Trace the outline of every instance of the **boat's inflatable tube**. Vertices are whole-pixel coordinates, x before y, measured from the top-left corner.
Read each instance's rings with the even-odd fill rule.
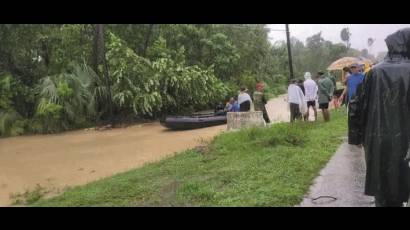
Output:
[[[227,122],[227,118],[226,114],[219,115],[213,114],[207,114],[209,115],[205,115],[195,116],[196,115],[190,116],[168,116],[160,123],[164,126],[170,129],[179,130],[184,130],[201,128],[219,125],[226,124]]]

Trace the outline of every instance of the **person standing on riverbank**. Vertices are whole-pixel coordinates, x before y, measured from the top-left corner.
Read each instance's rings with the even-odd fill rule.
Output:
[[[318,79],[319,77],[318,83],[319,95],[318,99],[319,107],[322,111],[323,117],[325,121],[326,122],[330,121],[330,114],[328,110],[329,104],[332,98],[334,89],[334,85],[332,81],[332,80],[327,77],[325,77],[323,72],[319,71],[321,72],[318,72]]]
[[[266,123],[270,123],[270,121],[265,105],[266,107],[267,101],[264,92],[263,93],[264,88],[264,84],[261,82],[256,85],[256,90],[253,94],[253,98],[254,106],[255,111],[262,111],[263,113],[263,117]]]
[[[303,117],[301,116],[306,113],[307,108],[305,99],[303,93],[301,89],[297,84],[297,81],[294,79],[292,79],[288,88],[288,100],[290,112],[290,122],[294,122],[295,120],[299,120]]]
[[[311,106],[314,112],[315,122],[317,119],[317,114],[316,101],[318,97],[318,87],[315,81],[311,79],[311,75],[310,72],[306,72],[304,76],[305,80],[303,84],[305,89],[305,98],[307,102],[307,111],[305,116],[305,120],[306,122],[309,118],[309,110]]]
[[[341,103],[341,102],[345,96],[346,94],[347,96],[347,105],[351,99],[355,96],[358,85],[362,83],[364,79],[364,75],[359,71],[359,65],[357,64],[353,64],[350,69],[351,69],[351,73],[346,80],[346,87],[343,92],[341,96],[339,98],[339,103]]]

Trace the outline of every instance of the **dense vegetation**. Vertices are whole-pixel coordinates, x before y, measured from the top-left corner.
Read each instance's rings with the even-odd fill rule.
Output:
[[[288,67],[286,45],[282,43],[270,44],[268,37],[269,29],[264,25],[170,25],[139,24],[135,25],[59,25],[13,25],[1,24],[0,32],[0,136],[20,135],[26,133],[50,133],[93,125],[139,118],[158,118],[167,113],[188,113],[193,111],[212,107],[218,102],[234,95],[242,84],[253,90],[257,81],[263,81],[267,84],[266,92],[272,95],[284,92],[288,75]],[[292,49],[294,56],[295,73],[300,77],[305,70],[314,71],[325,68],[330,62],[351,52],[341,44],[333,44],[317,34],[307,39],[306,45],[292,38]]]

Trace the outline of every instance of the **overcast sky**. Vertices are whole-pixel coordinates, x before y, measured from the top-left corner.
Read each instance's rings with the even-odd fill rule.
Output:
[[[351,34],[350,42],[352,48],[361,49],[368,48],[367,43],[368,38],[371,37],[375,39],[375,41],[369,53],[376,55],[379,52],[387,50],[384,40],[389,34],[393,33],[399,29],[407,27],[410,27],[410,24],[290,24],[289,26],[290,34],[302,41],[305,42],[307,37],[322,31],[322,36],[325,40],[329,40],[335,43],[342,42],[339,31],[348,26]],[[282,31],[271,31],[269,36],[272,42],[280,40],[286,40],[286,34]],[[276,30],[285,30],[285,24],[268,24],[269,28]]]

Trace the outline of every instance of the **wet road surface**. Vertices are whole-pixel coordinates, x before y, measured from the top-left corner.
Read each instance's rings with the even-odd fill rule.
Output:
[[[315,179],[314,183],[310,188],[309,192],[301,203],[299,207],[374,207],[374,198],[369,196],[364,196],[365,168],[364,151],[355,146],[349,145],[346,142],[342,144],[323,170],[320,172],[320,176]]]

